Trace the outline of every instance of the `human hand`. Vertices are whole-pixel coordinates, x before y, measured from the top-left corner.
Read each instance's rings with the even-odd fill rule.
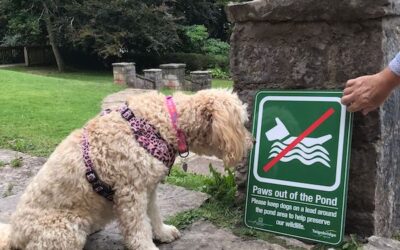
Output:
[[[391,70],[387,68],[382,71],[376,74],[372,75],[363,76],[347,81],[346,86],[344,90],[342,100],[341,98],[342,104],[347,106],[347,110],[351,112],[361,111],[365,115],[380,106],[386,99],[390,94],[393,89],[400,83],[400,77],[394,74]]]

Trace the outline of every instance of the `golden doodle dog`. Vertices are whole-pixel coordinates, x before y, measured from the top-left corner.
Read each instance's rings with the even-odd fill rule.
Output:
[[[109,111],[96,117],[88,122],[83,129],[79,129],[70,134],[56,149],[25,190],[13,215],[9,225],[0,224],[0,249],[25,249],[29,250],[58,249],[83,249],[87,236],[117,218],[127,249],[158,249],[152,241],[170,242],[180,237],[180,233],[174,226],[163,224],[156,202],[156,189],[159,182],[167,176],[177,152],[184,153],[187,149],[198,154],[214,155],[222,159],[227,166],[233,166],[240,162],[252,145],[252,137],[244,126],[248,118],[245,105],[239,99],[237,95],[228,90],[202,90],[193,95],[175,94],[173,98],[167,98],[159,93],[150,93],[131,97],[123,109]]]

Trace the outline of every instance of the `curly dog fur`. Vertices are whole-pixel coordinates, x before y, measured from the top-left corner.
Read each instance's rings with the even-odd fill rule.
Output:
[[[115,191],[113,203],[95,193],[85,178],[85,168],[82,156],[81,143],[83,130],[79,129],[70,134],[56,149],[25,190],[9,225],[0,225],[0,249],[25,249],[29,250],[56,249],[82,249],[89,234],[101,228],[114,219],[118,220],[127,249],[158,249],[153,242],[153,238],[165,242],[171,242],[181,235],[175,227],[163,224],[156,202],[155,190],[158,184],[168,173],[168,169],[158,160],[153,157],[135,141],[129,125],[117,111],[104,116],[98,116],[88,122],[86,126],[89,135],[91,156],[96,170],[101,179],[112,186]],[[174,98],[179,116],[179,126],[186,133],[190,150],[198,154],[215,155],[223,160],[226,165],[233,166],[242,160],[252,144],[252,137],[244,126],[247,119],[246,105],[242,104],[237,95],[227,90],[204,90],[193,95],[175,94]],[[151,93],[131,97],[128,101],[128,105],[138,117],[145,118],[158,129],[165,140],[177,146],[176,136],[171,124],[168,112],[165,107],[165,97],[159,93]]]

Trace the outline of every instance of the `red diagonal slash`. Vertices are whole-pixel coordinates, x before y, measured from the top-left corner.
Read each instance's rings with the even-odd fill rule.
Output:
[[[333,108],[330,108],[319,118],[302,133],[291,143],[284,149],[275,157],[268,163],[263,167],[264,172],[268,171],[283,157],[299,143],[306,137],[310,134],[326,120],[335,112]]]

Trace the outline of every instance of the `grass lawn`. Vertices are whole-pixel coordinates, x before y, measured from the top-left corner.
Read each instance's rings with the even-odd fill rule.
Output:
[[[72,130],[82,127],[86,121],[99,112],[101,100],[109,94],[123,89],[113,84],[111,75],[101,75],[90,73],[82,73],[60,74],[49,71],[47,75],[38,75],[22,72],[22,68],[13,68],[12,70],[4,69],[0,70],[0,148],[7,148],[39,156],[48,156],[54,149]]]
[[[113,84],[112,72],[85,71],[60,73],[54,68],[42,67],[25,67],[19,66],[10,68],[0,69],[0,148],[7,148],[39,156],[48,156],[61,141],[76,128],[82,127],[84,123],[99,112],[102,99],[108,95],[124,88]],[[232,82],[224,80],[213,80],[212,87],[232,87]],[[165,90],[164,94],[171,94],[171,91]]]
[[[229,80],[223,80],[217,79],[213,79],[212,84],[212,88],[232,88],[233,86],[233,81]]]

